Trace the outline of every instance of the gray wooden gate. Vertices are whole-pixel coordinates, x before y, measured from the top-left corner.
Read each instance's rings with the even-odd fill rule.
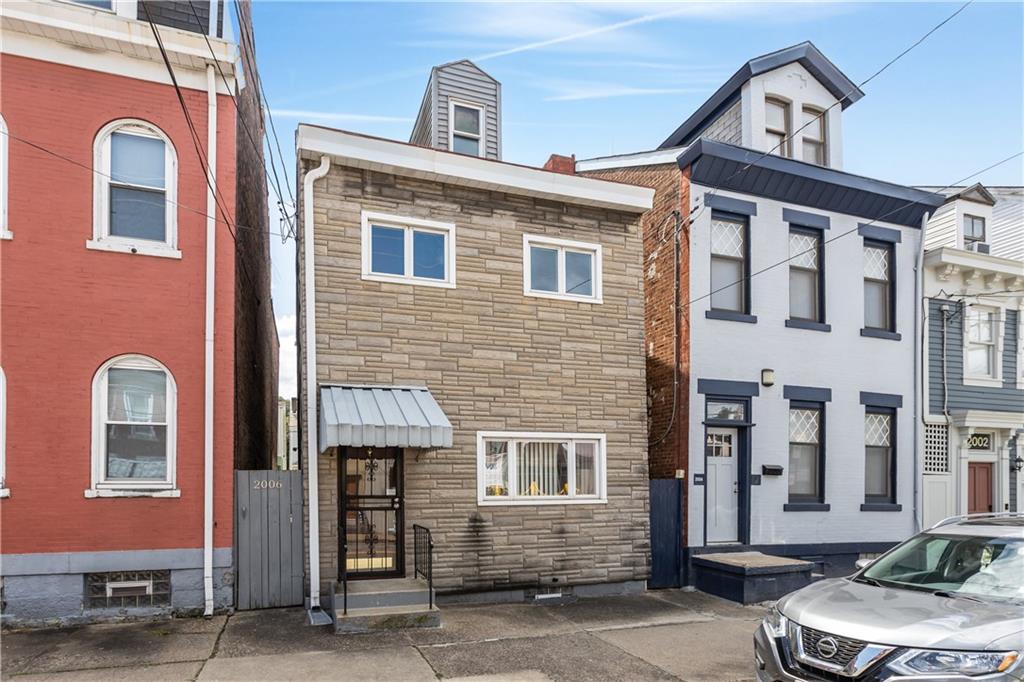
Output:
[[[301,471],[237,470],[235,474],[235,548],[237,573],[236,590],[236,605],[239,610],[245,610],[298,605],[304,602],[304,581],[302,508],[303,500]]]

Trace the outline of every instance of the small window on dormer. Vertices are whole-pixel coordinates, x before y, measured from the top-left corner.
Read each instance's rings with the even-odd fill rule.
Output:
[[[971,244],[985,241],[985,219],[982,217],[965,214],[964,219],[963,236],[965,247]]]
[[[450,134],[450,150],[462,154],[473,156],[482,156],[482,141],[483,107],[466,103],[460,103],[452,101],[450,116],[452,122]]]
[[[766,102],[766,139],[769,153],[789,157],[789,105],[783,101],[769,98]]]
[[[803,161],[824,166],[827,158],[826,149],[825,124],[824,111],[805,106],[803,110],[803,121],[804,127],[802,131],[803,137]]]

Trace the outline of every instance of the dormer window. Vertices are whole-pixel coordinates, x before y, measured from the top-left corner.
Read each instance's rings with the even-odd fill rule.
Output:
[[[972,244],[985,241],[985,218],[968,214],[964,214],[963,238],[965,247],[969,247]]]
[[[450,150],[462,154],[473,156],[482,156],[482,139],[483,107],[478,105],[452,101],[450,109],[450,119],[452,123],[450,134]]]
[[[789,157],[789,104],[778,99],[768,98],[765,102],[766,140],[769,153]]]
[[[803,161],[824,166],[827,158],[824,111],[809,107],[803,107],[803,122],[805,126],[802,131],[803,147]]]

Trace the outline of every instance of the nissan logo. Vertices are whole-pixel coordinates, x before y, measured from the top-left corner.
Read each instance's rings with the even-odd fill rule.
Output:
[[[837,641],[831,637],[824,637],[817,642],[816,647],[820,656],[825,659],[830,659],[835,656],[839,649]]]

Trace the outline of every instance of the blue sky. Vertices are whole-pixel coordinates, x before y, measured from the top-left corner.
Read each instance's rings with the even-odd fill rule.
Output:
[[[256,2],[253,12],[260,71],[285,153],[289,180],[294,190],[293,133],[300,120],[407,141],[431,65],[469,57],[502,83],[504,160],[540,166],[550,153],[575,154],[580,158],[654,148],[744,62],[752,57],[806,40],[811,40],[856,83],[863,81],[963,3],[448,3]],[[844,163],[846,171],[907,184],[946,185],[1024,148],[1024,4],[976,2],[864,88],[867,95],[844,113]],[[294,395],[294,242],[273,238],[274,303],[281,335],[282,395]],[[1024,165],[1019,158],[974,179],[991,184],[1024,184]]]

